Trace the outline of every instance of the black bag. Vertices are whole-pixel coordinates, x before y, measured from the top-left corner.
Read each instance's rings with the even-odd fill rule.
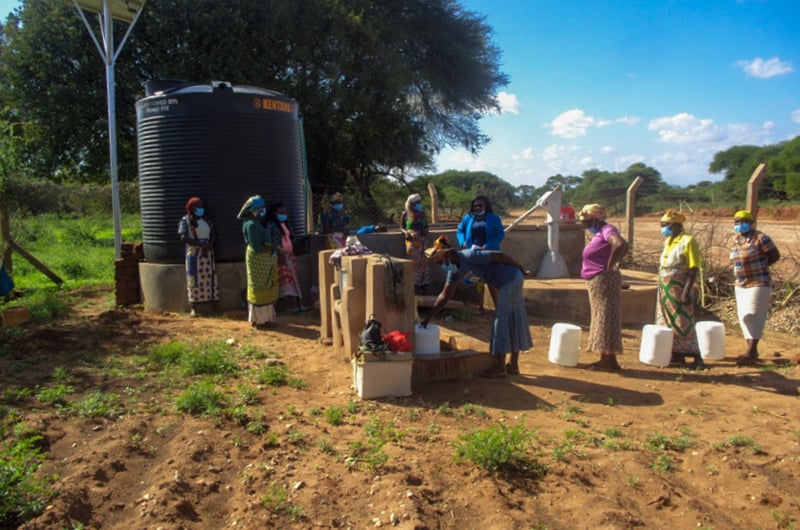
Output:
[[[360,335],[360,350],[373,352],[376,351],[385,350],[386,347],[382,339],[381,323],[376,319],[374,315],[371,315],[369,319],[365,323],[364,328]]]

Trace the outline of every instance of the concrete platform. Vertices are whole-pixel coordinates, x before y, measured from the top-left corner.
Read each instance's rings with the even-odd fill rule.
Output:
[[[524,285],[526,305],[529,317],[588,326],[591,320],[591,313],[585,279],[577,278],[564,278],[560,279],[526,279]],[[657,294],[658,278],[656,274],[638,271],[622,270],[622,280],[630,286],[623,290],[621,298],[622,308],[622,325],[632,327],[650,324],[654,321]]]
[[[470,379],[489,369],[494,365],[494,361],[488,352],[479,352],[471,350],[443,352],[433,355],[415,356],[412,373],[412,387],[423,384],[434,382]]]

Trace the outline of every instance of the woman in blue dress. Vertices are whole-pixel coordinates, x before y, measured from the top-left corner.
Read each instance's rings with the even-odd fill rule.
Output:
[[[505,235],[501,217],[494,212],[491,202],[486,195],[478,195],[470,202],[470,210],[462,219],[458,226],[456,234],[460,249],[475,249],[501,251],[500,245]],[[484,282],[477,281],[476,288],[479,298],[479,313],[483,314],[484,302],[483,304]],[[497,308],[497,292],[490,286],[490,292],[493,302]]]
[[[503,252],[474,249],[458,250],[451,246],[445,235],[436,239],[432,247],[426,250],[428,257],[441,266],[447,274],[445,284],[430,313],[420,324],[426,328],[432,317],[438,313],[455,294],[459,281],[468,274],[475,275],[488,285],[496,289],[498,294],[496,309],[493,318],[490,342],[490,352],[495,362],[494,366],[480,375],[491,378],[503,377],[507,374],[519,374],[519,353],[533,347],[523,292],[524,275],[529,273],[517,261]],[[506,355],[510,352],[510,360],[506,365]]]

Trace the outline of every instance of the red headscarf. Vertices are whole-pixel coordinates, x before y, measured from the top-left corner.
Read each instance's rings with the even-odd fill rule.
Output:
[[[191,210],[194,208],[203,207],[203,200],[198,197],[191,197],[187,202],[185,207],[187,213],[191,213]]]

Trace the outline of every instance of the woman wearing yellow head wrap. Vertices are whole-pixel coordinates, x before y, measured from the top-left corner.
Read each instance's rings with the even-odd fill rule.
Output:
[[[693,356],[695,369],[704,367],[695,330],[696,280],[701,262],[699,246],[695,238],[684,231],[685,216],[677,210],[668,209],[660,219],[662,235],[666,238],[659,265],[659,281],[656,314],[656,323],[673,329],[673,361],[683,363],[686,356]]]
[[[404,236],[406,252],[414,267],[414,274],[415,288],[419,294],[423,294],[430,282],[430,276],[428,259],[424,252],[426,247],[428,224],[420,194],[415,193],[408,196],[400,221],[400,229]]]
[[[606,223],[606,208],[599,204],[588,204],[582,208],[579,217],[586,230],[591,234],[591,239],[583,250],[581,276],[586,279],[591,311],[591,319],[587,351],[600,352],[601,360],[591,366],[603,370],[620,370],[615,354],[622,352],[622,335],[621,298],[622,280],[619,268],[619,262],[627,252],[628,244],[613,225]]]
[[[770,304],[772,288],[769,267],[780,258],[780,253],[771,238],[753,227],[754,219],[751,212],[747,210],[740,210],[734,214],[734,230],[736,234],[731,243],[731,257],[734,275],[738,318],[747,346],[746,352],[737,357],[737,364],[743,365],[755,363],[759,356],[757,346],[762,334]]]

